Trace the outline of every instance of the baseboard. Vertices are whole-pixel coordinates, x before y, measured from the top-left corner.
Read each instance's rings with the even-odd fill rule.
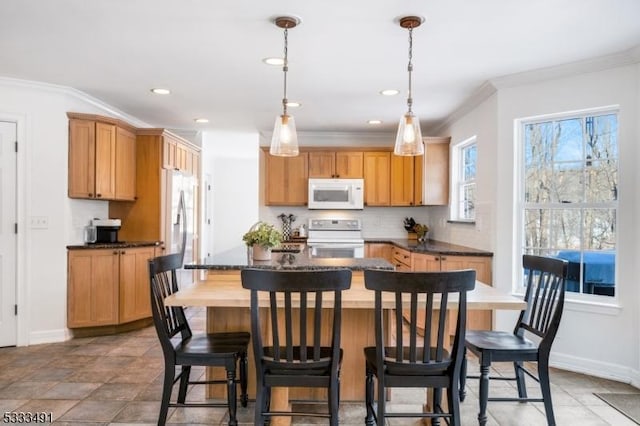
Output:
[[[627,367],[616,364],[573,356],[574,355],[552,353],[550,361],[550,365],[557,368],[602,378],[630,384],[635,387],[640,388],[640,371]]]
[[[29,341],[28,345],[63,342],[69,340],[73,337],[69,329],[65,328],[63,329],[31,332],[29,335]]]

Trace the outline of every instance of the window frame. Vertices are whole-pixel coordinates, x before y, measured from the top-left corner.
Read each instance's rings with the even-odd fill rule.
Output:
[[[473,145],[478,149],[477,136],[474,135],[455,144],[451,145],[451,186],[449,217],[449,222],[471,223],[475,223],[476,217],[476,212],[475,208],[473,218],[466,218],[462,216],[461,202],[463,198],[463,186],[472,184],[477,195],[477,180],[478,158],[476,153],[476,176],[472,179],[464,180],[464,164],[463,151]],[[473,202],[477,205],[477,199]]]
[[[536,204],[525,202],[525,178],[526,174],[524,154],[525,148],[525,125],[551,121],[554,122],[563,120],[611,114],[616,114],[618,124],[616,133],[617,151],[616,161],[618,174],[620,169],[620,110],[618,105],[533,116],[514,120],[514,165],[515,169],[514,174],[515,179],[514,186],[516,191],[514,211],[515,219],[516,246],[515,251],[520,255],[514,257],[514,278],[512,288],[513,293],[519,295],[524,294],[523,277],[523,272],[519,262],[526,249],[524,241],[525,234],[524,229],[526,209],[539,206],[551,210],[559,207],[553,203]],[[620,230],[616,228],[615,243],[614,296],[600,295],[569,291],[566,292],[567,301],[583,303],[593,306],[617,307],[619,300],[619,269],[618,260],[619,256]],[[610,202],[595,203],[587,201],[570,205],[562,205],[562,209],[575,209],[579,211],[596,208],[609,208],[615,210],[615,217],[619,218],[619,193],[615,200]],[[580,253],[593,252],[593,250],[581,249]],[[584,285],[584,278],[581,274],[581,291]],[[581,231],[585,224],[581,223],[580,227]]]

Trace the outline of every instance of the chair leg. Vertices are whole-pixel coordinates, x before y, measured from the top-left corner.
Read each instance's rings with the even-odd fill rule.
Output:
[[[527,398],[527,392],[526,388],[525,375],[523,371],[523,362],[513,362],[515,374],[518,392],[519,398]]]
[[[433,413],[442,413],[441,407],[442,399],[442,388],[433,388],[433,392],[432,409]],[[435,417],[431,419],[431,426],[440,426],[440,417]]]
[[[538,362],[538,373],[542,396],[544,401],[545,411],[547,419],[547,424],[550,426],[556,426],[552,402],[550,387],[549,373],[548,368],[548,359],[544,358],[540,358]]]
[[[177,402],[183,404],[185,403],[186,396],[190,375],[191,370],[191,366],[181,366],[181,372]]]
[[[489,377],[490,365],[484,365],[484,360],[481,360],[480,372],[479,393],[479,410],[478,419],[480,426],[486,425],[487,421],[487,416],[486,412],[488,400]]]
[[[263,416],[263,412],[267,412],[269,403],[268,398],[268,388],[262,385],[262,381],[258,378],[258,382],[256,385],[256,395],[254,415],[254,421],[255,425],[260,426],[265,426],[265,416]]]
[[[365,402],[366,410],[365,425],[372,426],[374,425],[374,414],[373,410],[374,390],[373,373],[370,369],[366,368],[365,393]]]
[[[382,377],[378,375],[378,393],[377,398],[378,402],[377,407],[377,426],[385,426],[385,394],[386,394],[384,385],[384,381]]]
[[[229,426],[234,426],[238,423],[236,418],[237,406],[236,383],[236,375],[235,370],[229,369],[227,371],[227,393],[229,416]]]
[[[166,422],[173,384],[175,372],[175,367],[172,363],[171,365],[165,365],[165,371],[163,385],[163,391],[160,410],[158,422],[158,426],[164,426]]]
[[[330,422],[330,426],[339,426],[339,391],[340,383],[339,378],[335,378],[337,379],[331,381],[331,384],[329,390],[329,404]]]
[[[460,382],[459,395],[459,401],[462,402],[466,399],[466,386],[467,364],[467,347],[463,348],[463,353],[460,374],[460,379],[459,384]]]
[[[451,420],[448,425],[460,426],[461,422],[460,417],[460,400],[455,396],[459,395],[459,391],[455,382],[455,377],[452,384],[447,390],[447,400],[449,407],[449,412],[452,416]]]
[[[240,358],[239,365],[240,373],[241,397],[241,403],[242,407],[247,407],[248,402],[247,383],[248,365],[247,352],[242,352]]]

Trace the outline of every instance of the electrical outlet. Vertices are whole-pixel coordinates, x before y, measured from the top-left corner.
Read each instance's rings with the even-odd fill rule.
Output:
[[[31,216],[30,221],[30,228],[33,229],[48,229],[49,224],[48,219],[48,217],[44,216]]]

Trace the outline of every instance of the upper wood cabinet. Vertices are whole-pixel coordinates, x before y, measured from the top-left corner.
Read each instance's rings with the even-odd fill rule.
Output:
[[[179,139],[168,133],[163,135],[162,160],[162,167],[171,170],[177,170],[194,176],[198,176],[199,170],[199,152],[195,151]]]
[[[390,189],[391,181],[391,152],[364,152],[363,156],[364,166],[364,177],[365,187],[364,202],[365,206],[389,206],[391,193]]]
[[[109,217],[122,218],[122,226],[119,232],[119,238],[125,241],[168,241],[165,237],[171,210],[170,201],[171,195],[167,193],[168,187],[168,180],[176,167],[166,167],[169,162],[175,165],[176,149],[181,145],[188,154],[191,160],[185,160],[185,173],[191,174],[196,177],[196,184],[199,177],[200,163],[199,148],[185,140],[163,129],[138,129],[136,140],[137,173],[136,186],[138,197],[135,203],[110,202],[109,207]],[[198,191],[195,191],[194,208],[196,212],[199,204]],[[198,245],[198,240],[194,238],[194,246]],[[186,169],[187,164],[190,168]]]
[[[136,200],[136,137],[134,133],[124,128],[117,128],[116,133],[115,166],[115,200]]]
[[[68,197],[73,198],[100,199],[109,200],[135,200],[135,169],[136,165],[135,148],[135,134],[128,129],[109,122],[100,121],[95,119],[71,118],[69,122],[69,136]]]
[[[419,204],[426,205],[447,205],[449,201],[449,149],[450,137],[424,137],[425,147],[424,161],[416,162],[416,177],[418,174],[422,177],[416,180],[420,186],[415,189],[421,199],[423,198]]]
[[[414,189],[414,183],[416,179],[414,168],[415,157],[411,156],[397,156],[391,153],[391,173],[390,192],[391,200],[390,204],[393,206],[412,206],[418,204],[414,198],[415,194]]]
[[[300,152],[299,156],[291,157],[287,157],[271,156],[267,150],[264,151],[266,168],[265,173],[266,177],[265,184],[265,205],[294,205],[303,206],[307,204],[308,196],[308,165],[309,153],[305,152]]]
[[[354,151],[310,151],[309,154],[308,178],[363,178],[363,153]]]

